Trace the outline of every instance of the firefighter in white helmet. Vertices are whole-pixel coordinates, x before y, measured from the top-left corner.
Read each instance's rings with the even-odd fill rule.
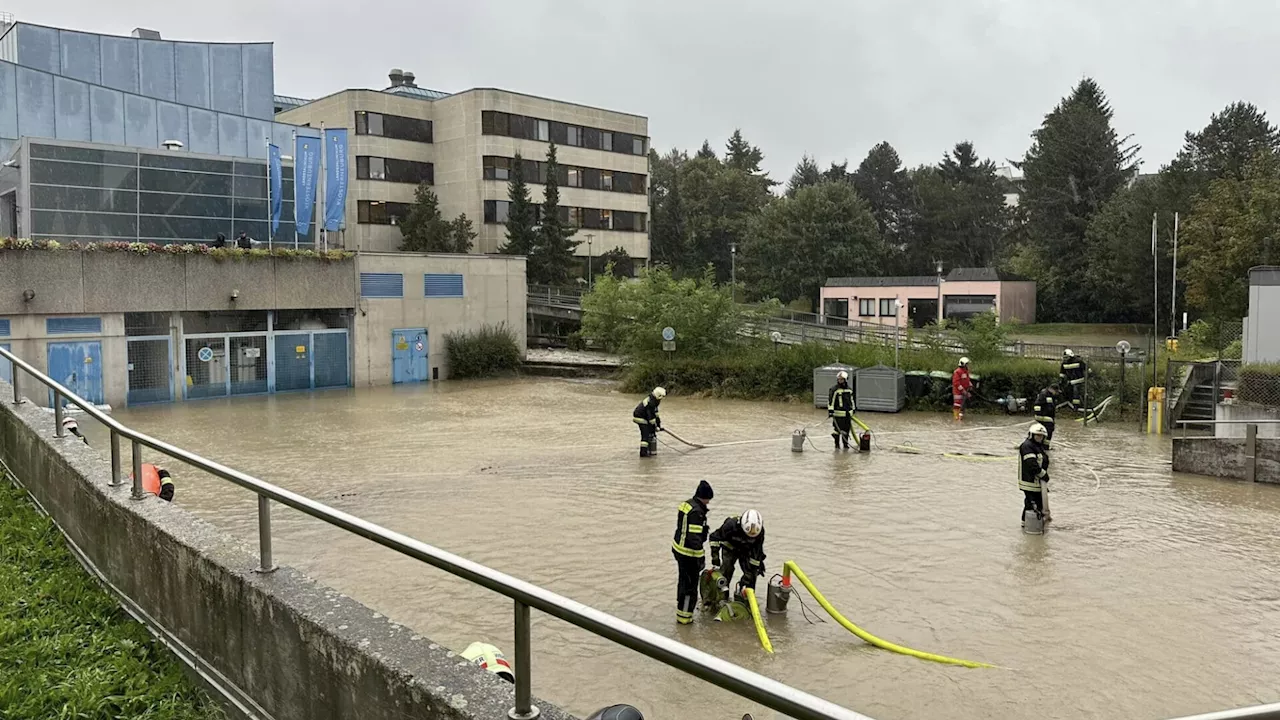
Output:
[[[842,443],[845,449],[850,449],[850,438],[853,416],[856,409],[853,392],[848,382],[849,376],[847,371],[841,370],[837,375],[837,382],[829,391],[828,414],[832,421],[832,435],[836,449],[840,450]]]
[[[1024,505],[1020,518],[1024,517],[1026,511],[1032,511],[1045,520],[1049,519],[1044,514],[1045,505],[1043,493],[1049,480],[1048,470],[1050,462],[1047,444],[1047,429],[1040,422],[1031,424],[1027,437],[1019,447],[1020,466],[1019,487],[1024,492]]]
[[[662,424],[659,412],[659,406],[666,393],[664,387],[657,387],[637,404],[633,412],[633,421],[638,425],[641,437],[640,450],[640,457],[649,457],[657,454],[658,445],[656,433],[662,430]]]
[[[732,581],[736,565],[741,568],[743,575],[734,594],[741,595],[744,588],[750,588],[754,591],[758,577],[765,572],[765,556],[764,547],[765,533],[762,518],[759,512],[753,509],[748,509],[740,515],[726,518],[720,527],[711,533],[709,538],[713,568],[717,568],[727,584]]]
[[[1085,394],[1088,369],[1086,362],[1075,354],[1071,349],[1064,349],[1062,361],[1060,365],[1060,383],[1072,408],[1078,412],[1084,412],[1086,399]]]
[[[490,644],[479,642],[474,642],[461,654],[462,658],[475,664],[509,682],[514,683],[515,679],[512,668],[501,651],[497,647]]]

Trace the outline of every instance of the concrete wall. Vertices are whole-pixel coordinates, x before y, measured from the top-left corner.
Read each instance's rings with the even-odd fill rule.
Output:
[[[323,261],[313,259],[241,258],[218,261],[206,256],[153,254],[145,256],[124,252],[54,252],[33,250],[0,252],[0,305],[0,317],[34,314],[92,314],[145,311],[353,308],[357,294],[356,264],[353,260]],[[24,302],[21,291],[29,289],[36,293],[32,302]],[[231,300],[232,291],[238,291],[239,298]]]
[[[428,374],[437,368],[441,379],[449,377],[444,338],[449,333],[475,329],[483,325],[504,323],[516,333],[522,354],[526,345],[526,321],[527,289],[524,257],[397,253],[360,253],[360,272],[402,273],[404,292],[402,298],[360,298],[354,324],[354,377],[356,386],[390,384],[392,380],[391,336],[394,329],[426,327],[428,334]],[[461,273],[464,277],[464,298],[423,298],[423,273]]]
[[[1280,425],[1275,422],[1280,419],[1280,410],[1248,403],[1218,403],[1215,407],[1215,419],[1219,421],[1238,421],[1214,425],[1215,438],[1243,438],[1246,434],[1246,424],[1236,424],[1240,421],[1266,421],[1257,425],[1257,438],[1280,438]]]
[[[832,299],[845,299],[849,301],[849,320],[854,321],[870,322],[893,326],[896,318],[891,314],[884,316],[879,314],[879,303],[880,299],[897,298],[901,301],[899,321],[903,327],[911,325],[908,317],[909,299],[937,300],[940,295],[937,285],[909,285],[904,286],[848,287],[821,287],[820,292],[821,300]],[[941,291],[942,302],[940,308],[945,309],[947,296],[976,295],[994,295],[997,312],[1002,322],[1015,321],[1031,324],[1035,322],[1036,286],[1035,282],[1011,281],[1006,282],[974,281],[954,281],[943,283]],[[859,316],[859,299],[875,299],[875,316]],[[825,307],[825,302],[820,302],[820,307]]]
[[[1173,443],[1173,471],[1240,480],[1246,479],[1245,470],[1245,441],[1241,438],[1174,438]],[[1280,484],[1280,440],[1259,438],[1256,442],[1257,453],[1256,468],[1256,481]]]
[[[128,353],[123,313],[99,313],[94,316],[102,318],[102,333],[78,335],[68,334],[48,335],[46,324],[47,315],[27,315],[10,317],[10,336],[0,337],[0,344],[8,344],[10,350],[42,372],[48,372],[48,344],[87,341],[101,342],[103,394],[105,403],[114,407],[124,407],[127,394],[128,373],[119,371],[128,366]],[[24,375],[20,383],[23,395],[43,406],[50,406],[47,392]]]
[[[187,647],[240,694],[252,699],[268,716],[280,720],[322,720],[359,717],[363,720],[498,720],[513,706],[513,687],[402,626],[285,566],[268,575],[253,573],[257,558],[244,545],[175,505],[150,497],[131,501],[127,487],[109,488],[110,469],[100,452],[75,441],[54,439],[51,416],[31,405],[0,404],[0,457],[76,546],[119,592],[162,629],[162,635]],[[570,716],[543,701],[535,701],[547,720],[568,720]],[[9,397],[9,386],[0,381],[0,397]]]

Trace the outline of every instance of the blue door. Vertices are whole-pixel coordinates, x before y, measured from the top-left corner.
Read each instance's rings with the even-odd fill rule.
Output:
[[[12,383],[12,369],[11,364],[8,360],[0,359],[0,380],[8,383]],[[0,349],[10,350],[10,344],[0,344]]]
[[[423,328],[392,330],[392,367],[393,383],[413,383],[427,380],[427,331]]]
[[[104,403],[102,375],[101,345],[99,341],[76,342],[48,343],[47,347],[48,373],[54,380],[60,383],[79,396],[95,404]],[[50,392],[50,404],[53,404],[52,392]]]
[[[312,385],[312,358],[310,333],[277,334],[275,338],[275,388],[277,392],[309,389]]]

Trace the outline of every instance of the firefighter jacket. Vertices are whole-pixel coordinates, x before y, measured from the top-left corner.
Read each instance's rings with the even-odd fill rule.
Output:
[[[745,556],[746,566],[753,577],[763,574],[765,557],[764,547],[765,531],[762,529],[759,535],[753,538],[748,536],[740,524],[740,516],[732,516],[725,519],[721,526],[709,536],[713,565],[720,566],[722,550],[731,553],[741,561]]]
[[[1056,411],[1058,400],[1057,396],[1050,390],[1046,388],[1042,390],[1036,398],[1033,407],[1033,412],[1035,420],[1043,424],[1051,424],[1055,423]]]
[[[838,418],[851,417],[856,409],[852,389],[846,384],[838,383],[829,390],[828,412],[830,416]]]
[[[659,414],[659,409],[660,401],[651,392],[638,404],[633,412],[633,421],[642,425],[651,425],[661,430],[661,420]]]
[[[1048,452],[1044,445],[1038,442],[1033,437],[1028,437],[1021,445],[1019,449],[1020,465],[1019,488],[1025,491],[1040,492],[1043,488],[1043,483],[1049,480],[1048,472],[1049,462]]]
[[[1074,386],[1084,383],[1087,371],[1087,365],[1084,360],[1078,357],[1070,357],[1063,360],[1060,366],[1060,378]]]
[[[706,507],[698,498],[690,498],[679,506],[676,521],[676,526],[673,541],[673,550],[677,553],[688,557],[701,558],[705,556],[704,546],[709,533],[706,523]]]

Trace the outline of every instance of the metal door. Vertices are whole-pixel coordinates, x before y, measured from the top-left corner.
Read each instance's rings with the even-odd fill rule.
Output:
[[[312,385],[312,366],[311,333],[287,334],[280,333],[275,336],[275,388],[277,392],[309,389]]]
[[[102,378],[101,345],[99,341],[47,343],[47,361],[48,374],[77,395],[95,404],[102,404],[104,400]],[[49,402],[53,405],[53,394],[51,390]]]
[[[413,383],[427,380],[427,331],[423,328],[392,330],[392,367],[393,383]]]
[[[0,380],[12,384],[12,370],[11,363],[5,359],[0,359]],[[10,350],[10,344],[0,344],[0,349]]]

